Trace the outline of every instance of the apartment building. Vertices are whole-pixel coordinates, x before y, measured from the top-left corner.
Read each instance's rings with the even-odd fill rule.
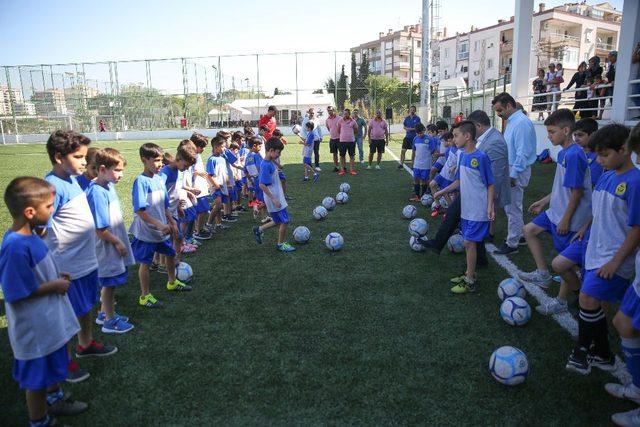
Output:
[[[32,96],[32,100],[35,105],[37,114],[42,115],[54,116],[57,115],[66,115],[68,112],[66,103],[65,92],[61,89],[56,88],[52,89],[48,89],[41,91],[35,91]]]

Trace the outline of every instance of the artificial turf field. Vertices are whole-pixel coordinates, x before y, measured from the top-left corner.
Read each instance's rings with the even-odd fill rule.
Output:
[[[119,352],[110,358],[80,360],[92,376],[83,383],[65,386],[77,399],[90,402],[89,412],[63,421],[72,425],[276,425],[361,424],[502,425],[607,425],[611,413],[633,409],[633,404],[612,399],[601,386],[614,378],[595,369],[588,378],[565,372],[564,365],[574,342],[552,319],[533,313],[532,321],[523,328],[513,328],[500,319],[496,286],[508,274],[493,262],[479,273],[479,292],[470,295],[452,296],[448,279],[464,270],[464,255],[415,253],[408,247],[408,221],[400,218],[411,192],[411,177],[386,153],[381,171],[360,169],[360,175],[340,177],[330,172],[328,144],[322,144],[323,171],[317,184],[302,183],[301,146],[290,143],[281,155],[289,186],[291,226],[306,225],[312,230],[311,241],[290,255],[275,252],[275,230],[266,231],[263,245],[257,245],[251,233],[252,215],[243,213],[238,222],[203,245],[197,253],[185,256],[195,271],[192,293],[170,294],[162,287],[166,277],[152,272],[152,292],[166,304],[160,311],[136,306],[138,291],[137,269],[131,268],[129,284],[117,290],[118,312],[129,316],[136,329],[122,336],[104,335],[95,327],[96,339],[119,346]],[[12,359],[6,329],[0,327],[0,425],[26,425],[25,397],[11,377]],[[42,176],[51,168],[43,145],[0,147],[0,191],[18,175]],[[523,385],[510,388],[497,383],[488,372],[488,359],[494,349],[505,344],[520,347],[528,356],[531,374]],[[136,151],[143,141],[121,141],[94,145],[120,148],[129,162],[118,188],[128,224],[131,218],[130,188],[142,168]],[[337,206],[322,223],[311,219],[311,211],[326,195],[334,196],[341,181],[351,183],[350,203]],[[526,206],[550,190],[555,166],[536,164],[525,202]],[[344,235],[345,248],[333,254],[324,247],[324,236],[334,230]],[[532,269],[533,262],[526,248],[510,258],[523,270]],[[498,213],[497,243],[503,239],[506,226],[503,212]],[[427,210],[418,204],[419,215],[428,219],[432,236],[440,220],[429,219]],[[4,205],[0,207],[0,225],[6,230],[11,222]],[[173,151],[179,141],[166,139],[159,144]],[[400,144],[392,141],[390,148],[399,155]]]

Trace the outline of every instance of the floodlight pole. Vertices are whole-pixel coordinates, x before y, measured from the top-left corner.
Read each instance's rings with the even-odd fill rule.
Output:
[[[430,34],[431,30],[430,25],[429,11],[430,5],[430,0],[422,0],[422,49],[421,70],[420,109],[419,114],[425,123],[430,122],[431,106],[431,96],[430,83],[431,75],[430,52]]]

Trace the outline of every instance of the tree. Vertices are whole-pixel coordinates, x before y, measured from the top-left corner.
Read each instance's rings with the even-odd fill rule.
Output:
[[[342,65],[341,72],[336,85],[337,89],[336,90],[337,94],[336,98],[336,107],[340,110],[344,109],[344,104],[347,99],[348,95],[347,88],[347,76],[345,73],[345,67],[346,66]]]
[[[365,83],[370,73],[369,68],[369,63],[366,54],[363,54],[362,61],[358,70],[356,70],[355,59],[355,55],[352,55],[352,75],[353,75],[351,84],[350,99],[352,104],[355,104],[359,101],[364,100],[368,93],[368,91]]]
[[[358,98],[359,93],[358,89],[361,85],[358,79],[357,66],[354,52],[351,52],[351,82],[349,95],[349,99],[352,104],[354,104]]]
[[[366,81],[370,74],[370,69],[368,58],[366,53],[365,52],[362,56],[362,60],[360,66],[358,78],[359,80],[360,81],[364,83]]]

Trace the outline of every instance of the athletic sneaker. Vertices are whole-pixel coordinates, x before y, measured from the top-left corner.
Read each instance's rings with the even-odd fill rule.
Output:
[[[611,395],[617,398],[622,399],[627,399],[636,403],[640,404],[640,389],[632,383],[626,385],[615,383],[607,383],[604,387],[607,392]]]
[[[288,201],[293,200],[293,197],[289,196],[290,195],[285,195],[285,200]]]
[[[357,171],[353,169],[352,168],[349,172],[349,174],[353,176],[357,175]]]
[[[85,370],[79,367],[75,359],[71,359],[68,367],[68,371],[67,375],[66,382],[71,383],[78,383],[83,381],[89,378],[90,374]]]
[[[450,279],[450,282],[454,284],[458,284],[463,283],[466,277],[466,274],[463,273],[463,274],[454,277]]]
[[[412,195],[414,196],[410,197],[409,201],[412,202],[419,202],[421,200],[420,196],[416,195]]]
[[[403,169],[403,164],[399,164],[397,167],[398,171],[399,170]]]
[[[213,230],[213,225],[207,223],[202,226],[202,229],[211,233]]]
[[[194,233],[193,238],[199,240],[208,240],[212,238],[212,234],[210,232],[203,229],[198,233]]]
[[[525,238],[523,237],[522,236],[519,240],[518,245],[521,246],[526,246],[527,244],[527,242]]]
[[[160,308],[162,307],[162,303],[158,300],[151,294],[147,294],[146,296],[140,296],[139,299],[138,304],[145,307],[150,308]]]
[[[233,210],[232,210],[230,214],[231,215],[227,215],[232,218],[237,218],[239,217],[239,213],[237,211]]]
[[[550,315],[562,313],[568,311],[568,305],[566,301],[564,303],[556,298],[551,298],[547,303],[536,306],[535,309],[539,314],[546,315]]]
[[[318,166],[316,166],[314,170],[317,172],[321,172],[323,170]]]
[[[92,340],[87,347],[83,347],[77,344],[75,354],[77,358],[88,357],[94,356],[101,357],[109,356],[114,354],[118,351],[118,347],[103,344]]]
[[[339,171],[338,167],[334,166],[334,168],[333,172],[339,172]]]
[[[158,269],[158,264],[154,262],[152,262],[149,266],[149,271],[157,271]]]
[[[56,401],[52,404],[47,404],[47,413],[51,415],[68,416],[77,415],[84,412],[88,409],[88,404],[80,401],[76,401],[71,398],[70,393],[63,392],[63,396]],[[49,425],[51,425],[51,419]]]
[[[560,283],[562,282],[562,280],[561,276],[557,275],[552,277],[553,282]]]
[[[280,244],[277,245],[277,249],[280,251],[285,252],[292,252],[296,250],[297,249],[285,241],[284,243]]]
[[[302,182],[308,182],[309,180],[309,178],[308,177],[304,177],[302,180]]]
[[[261,220],[261,224],[265,224],[272,221],[272,218],[269,216],[267,216]]]
[[[604,358],[601,356],[594,354],[589,354],[589,361],[592,366],[604,371],[609,372],[615,370],[615,357],[612,353],[608,358]]]
[[[106,319],[106,314],[103,312],[98,312],[96,317],[95,322],[98,325],[103,325]],[[130,319],[126,316],[117,313],[116,312],[114,317],[122,318],[125,322],[129,320]]]
[[[134,326],[120,317],[115,317],[111,319],[104,322],[101,329],[103,333],[114,334],[122,334],[132,330]]]
[[[472,293],[476,291],[476,286],[475,282],[470,281],[465,277],[461,283],[457,284],[451,288],[451,292],[455,294],[461,294]]]
[[[313,183],[316,183],[317,182],[319,178],[319,174],[318,173],[314,173],[313,178]]]
[[[258,226],[254,226],[253,229],[254,238],[258,244],[262,244],[262,237],[263,233]]]
[[[498,249],[494,251],[494,254],[499,255],[507,255],[514,254],[519,252],[518,247],[512,248],[514,247],[511,247],[505,243],[503,243]]]
[[[167,270],[165,265],[161,264],[158,264],[157,271],[159,273],[163,274],[167,274]]]
[[[175,278],[173,282],[167,282],[166,287],[168,291],[182,292],[191,291],[192,287]]]
[[[338,173],[339,176],[344,176],[346,172],[344,171],[346,170],[340,170]]]
[[[192,245],[187,243],[186,243],[182,245],[180,252],[184,254],[188,254],[193,253],[197,250],[197,246]]]
[[[239,220],[231,215],[226,215],[222,217],[222,221],[224,222],[228,222],[233,223],[238,221]]]
[[[611,416],[612,422],[619,426],[626,427],[635,427],[640,426],[640,407],[630,411],[620,413],[616,413]]]
[[[540,287],[544,289],[548,288],[552,281],[552,277],[548,271],[544,273],[541,273],[537,270],[530,272],[523,272],[518,274],[518,278],[520,281],[529,283]]]
[[[380,165],[376,165],[375,168],[377,170],[381,170],[381,169]]]
[[[221,230],[225,230],[230,229],[230,227],[222,223],[215,225],[215,230],[217,231]]]
[[[371,170],[371,168],[372,170],[371,165],[367,165],[366,170]]]
[[[583,375],[588,375],[591,371],[591,367],[589,361],[587,349],[582,347],[578,349],[574,349],[569,357],[566,365],[566,369],[573,372]]]

